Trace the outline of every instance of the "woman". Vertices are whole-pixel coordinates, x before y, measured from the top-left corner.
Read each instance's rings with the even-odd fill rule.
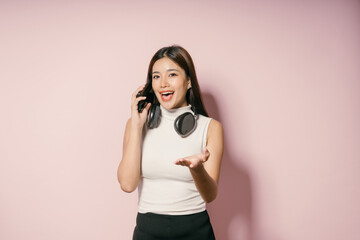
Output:
[[[133,240],[171,239],[202,240],[215,239],[212,227],[206,209],[206,204],[216,199],[223,148],[223,128],[219,122],[209,117],[203,105],[193,62],[188,52],[182,47],[175,45],[158,50],[150,61],[146,85],[140,87],[132,94],[131,111],[131,116],[126,125],[123,144],[123,156],[118,169],[118,179],[123,191],[132,192],[138,187],[139,197],[138,212]]]

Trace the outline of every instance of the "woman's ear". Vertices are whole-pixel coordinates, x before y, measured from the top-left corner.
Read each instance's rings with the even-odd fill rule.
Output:
[[[191,87],[191,81],[189,77],[188,80],[188,85],[187,89],[190,89]]]

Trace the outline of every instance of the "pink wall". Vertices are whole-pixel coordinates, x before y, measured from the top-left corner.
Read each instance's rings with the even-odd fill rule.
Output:
[[[149,60],[158,48],[174,43],[182,44],[193,55],[208,111],[224,124],[226,143],[219,197],[208,206],[218,240],[360,240],[360,48],[360,5],[359,1],[205,1],[113,1],[51,1],[0,1],[0,239],[9,240],[99,240],[131,239],[136,213],[137,193],[127,194],[120,191],[116,176],[116,170],[122,154],[122,139],[125,123],[130,113],[130,94],[144,81]]]

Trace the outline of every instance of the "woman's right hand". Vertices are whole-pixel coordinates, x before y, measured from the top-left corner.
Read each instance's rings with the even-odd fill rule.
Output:
[[[138,126],[136,127],[142,128],[147,119],[147,114],[149,109],[151,105],[151,103],[148,103],[141,113],[138,112],[138,104],[141,100],[145,100],[146,98],[146,96],[144,96],[136,97],[139,91],[141,91],[144,89],[145,85],[141,85],[132,95],[131,106],[131,120],[132,124],[135,124],[132,126]]]

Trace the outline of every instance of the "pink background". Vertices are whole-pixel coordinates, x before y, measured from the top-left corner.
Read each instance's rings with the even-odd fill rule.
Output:
[[[360,240],[360,2],[354,0],[292,1],[77,1],[0,1],[0,240],[100,240],[131,239],[137,208],[137,193],[128,194],[121,192],[116,175],[117,167],[122,155],[122,140],[125,123],[130,115],[130,95],[137,87],[144,83],[148,64],[153,53],[161,47],[176,43],[185,47],[193,57],[207,108],[211,115],[223,123],[226,144],[218,198],[208,207],[218,240]]]

